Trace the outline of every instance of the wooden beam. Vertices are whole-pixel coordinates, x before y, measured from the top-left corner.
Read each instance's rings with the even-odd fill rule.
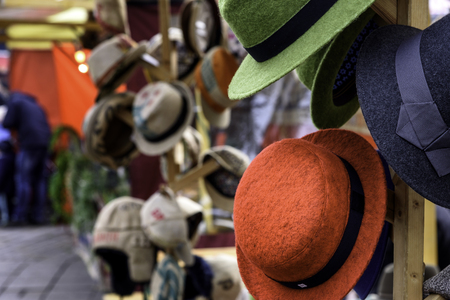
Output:
[[[169,183],[169,187],[175,192],[180,190],[190,185],[191,183],[200,178],[208,175],[220,168],[220,166],[216,160],[210,159],[205,164],[197,166],[197,167],[191,170],[187,173],[180,179],[176,181]]]
[[[81,7],[92,10],[95,6],[94,0],[57,0],[59,1],[53,0],[2,0],[2,7],[27,7],[42,8],[46,7],[46,8],[50,7],[55,8],[62,8]]]
[[[389,24],[396,24],[397,22],[397,0],[377,0],[372,6],[371,8],[381,17]]]
[[[424,272],[423,255],[423,249],[424,233],[423,229],[424,219],[424,198],[411,189],[398,175],[395,175],[393,180],[395,185],[395,213],[393,237],[394,247],[394,289],[393,300],[422,300],[423,270]]]
[[[0,27],[7,27],[13,25],[45,25],[58,26],[77,27],[81,27],[90,30],[100,31],[102,30],[101,26],[97,23],[96,22],[76,23],[63,23],[59,22],[55,23],[51,23],[47,21],[43,20],[34,20],[14,19],[0,19]]]

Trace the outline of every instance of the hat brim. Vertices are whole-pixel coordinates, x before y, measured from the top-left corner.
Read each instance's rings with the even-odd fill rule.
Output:
[[[396,130],[402,101],[397,82],[395,66],[395,58],[397,49],[403,41],[419,33],[419,29],[406,26],[397,25],[382,27],[371,34],[366,40],[361,50],[357,66],[357,88],[359,100],[363,114],[374,141],[389,164],[402,180],[418,193],[429,200],[438,205],[450,208],[449,194],[450,190],[450,175],[439,177],[423,151],[408,142],[396,134]]]
[[[219,113],[213,110],[206,102],[202,96],[201,102],[202,104],[202,111],[205,117],[211,125],[221,129],[225,129],[229,127],[231,116],[231,110],[230,108],[226,108],[222,113]]]
[[[233,212],[234,202],[234,198],[230,198],[225,196],[217,191],[206,179],[205,181],[205,186],[214,206],[221,209],[232,213]]]
[[[242,99],[254,94],[281,78],[301,64],[309,57],[318,51],[327,44],[340,32],[371,6],[374,0],[365,1],[363,0],[339,0],[303,35],[287,48],[276,56],[266,61],[259,63],[249,55],[245,58],[237,71],[230,84],[228,92],[229,98],[233,100],[238,99]]]
[[[171,85],[178,89],[187,103],[187,114],[184,121],[180,127],[170,136],[166,139],[159,142],[154,142],[148,141],[135,127],[134,134],[134,139],[137,146],[140,152],[147,155],[160,155],[166,152],[175,146],[175,145],[182,137],[184,131],[191,123],[193,119],[194,115],[194,100],[191,91],[183,84],[176,82],[172,82]]]
[[[316,287],[305,289],[291,289],[276,282],[265,275],[262,270],[251,262],[240,249],[238,241],[236,239],[236,249],[239,267],[242,278],[251,295],[258,299],[296,299],[300,297],[304,299],[342,299],[355,286],[367,267],[376,249],[384,224],[386,212],[387,191],[385,173],[382,162],[377,152],[365,139],[353,132],[336,129],[327,129],[310,134],[301,138],[329,150],[347,161],[353,166],[361,180],[365,196],[364,215],[357,239],[352,251],[344,264],[329,280]]]
[[[310,69],[316,74],[308,74],[314,78],[311,90],[311,105],[310,107],[312,120],[315,126],[320,129],[331,128],[338,128],[344,125],[356,112],[359,108],[359,103],[356,95],[343,105],[337,107],[333,101],[333,87],[336,77],[349,50],[361,31],[374,15],[373,10],[369,9],[354,22],[346,28],[333,40],[323,56],[317,69]],[[355,84],[353,76],[353,87]],[[297,68],[297,72],[302,66]]]

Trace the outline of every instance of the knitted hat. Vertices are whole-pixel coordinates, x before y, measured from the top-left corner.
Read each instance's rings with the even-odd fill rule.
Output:
[[[229,99],[242,99],[255,93],[279,79],[294,69],[332,40],[340,32],[371,6],[374,0],[329,0],[325,1],[309,0],[290,0],[281,2],[268,0],[257,1],[247,0],[219,0],[219,6],[221,14],[249,54],[244,60],[233,78],[229,88]]]
[[[215,0],[198,1],[192,0],[185,0],[180,10],[180,15],[181,27],[186,48],[195,53],[202,55],[215,46],[220,45],[222,37],[222,26],[218,7]]]
[[[160,81],[155,83],[148,84],[139,91],[133,104],[133,115],[135,126],[135,141],[137,146],[141,152],[147,155],[160,155],[174,147],[176,143],[180,140],[184,131],[192,121],[194,114],[193,108],[194,104],[193,96],[191,90],[183,83],[178,81],[170,83]]]
[[[401,178],[418,193],[436,204],[449,208],[450,176],[449,130],[450,120],[450,91],[448,81],[450,77],[450,58],[447,54],[447,46],[450,42],[450,34],[447,29],[450,25],[450,16],[446,16],[422,31],[412,27],[397,25],[382,27],[375,31],[365,40],[358,59],[356,80],[359,102],[368,127],[375,142],[388,163]]]
[[[215,159],[219,164],[221,168],[205,177],[205,183],[206,189],[211,198],[214,205],[218,208],[231,212],[233,212],[234,199],[237,187],[241,178],[249,163],[249,159],[247,155],[238,149],[226,145],[213,147],[202,153],[200,159],[201,164],[205,163],[208,159]]]
[[[93,248],[94,252],[107,262],[111,268],[112,282],[112,286],[115,292],[121,295],[128,295],[132,294],[137,283],[147,283],[150,281],[152,272],[156,259],[156,252],[153,246],[145,235],[141,228],[140,211],[144,203],[142,200],[129,197],[120,197],[109,202],[100,212],[95,223],[93,235]]]
[[[100,90],[97,100],[112,92],[122,84],[128,80],[137,66],[140,58],[146,51],[146,46],[144,42],[138,44],[125,34],[119,34],[101,43],[93,49],[89,58],[88,57],[89,74],[93,82]]]
[[[132,106],[135,96],[131,91],[125,93],[111,94],[102,99],[89,109],[85,116],[82,129],[85,136],[85,151],[87,156],[96,161],[112,169],[116,169],[121,166],[126,166],[134,158],[139,154],[136,145],[132,142],[131,138],[133,131],[133,125],[131,112]]]
[[[219,128],[227,128],[229,125],[231,112],[230,108],[238,103],[238,101],[231,101],[228,97],[228,87],[234,74],[238,68],[238,64],[234,56],[222,47],[218,46],[210,50],[204,58],[201,64],[198,65],[195,71],[195,78],[197,86],[201,92],[202,96],[202,110],[209,123]]]
[[[142,228],[150,240],[156,245],[167,250],[173,250],[177,257],[185,262],[186,265],[191,265],[195,262],[191,252],[192,246],[189,240],[189,229],[185,214],[181,209],[172,190],[165,188],[165,189],[152,195],[145,203],[141,211]]]
[[[380,156],[365,139],[353,132],[339,129],[329,129],[316,132],[299,139],[286,139],[268,146],[252,161],[242,178],[237,191],[234,209],[234,218],[238,264],[242,278],[251,295],[258,299],[341,299],[356,285],[372,258],[383,228],[386,211],[387,191],[385,173]]]
[[[301,81],[312,91],[310,108],[312,121],[318,129],[330,128],[338,128],[345,124],[356,112],[360,108],[356,94],[355,73],[357,56],[363,41],[377,26],[375,22],[371,19],[375,14],[372,9],[369,9],[356,20],[346,28],[332,41],[330,45],[325,47],[315,54],[311,56],[301,65],[296,70]]]

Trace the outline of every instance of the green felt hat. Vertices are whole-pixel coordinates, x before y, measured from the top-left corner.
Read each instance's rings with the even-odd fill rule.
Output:
[[[242,63],[232,80],[228,92],[230,99],[241,99],[252,95],[276,81],[294,69],[332,40],[339,33],[370,7],[374,0],[286,0],[282,1],[264,0],[257,1],[251,0],[219,0],[219,8],[222,15],[238,39],[249,53]]]
[[[329,44],[310,57],[296,69],[299,79],[312,91],[311,96],[311,117],[314,124],[318,129],[333,128],[338,128],[345,124],[356,112],[359,108],[359,104],[356,92],[355,75],[356,63],[359,50],[364,40],[371,32],[377,28],[376,23],[372,19],[375,14],[372,9],[368,9],[356,20],[346,28]]]

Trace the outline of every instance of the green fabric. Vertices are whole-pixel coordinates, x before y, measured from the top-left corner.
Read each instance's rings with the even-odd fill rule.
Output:
[[[372,9],[367,9],[360,17],[337,36],[327,49],[324,55],[321,51],[311,57],[303,64],[296,69],[297,73],[306,86],[309,86],[304,82],[310,83],[311,78],[314,78],[313,83],[310,88],[312,92],[311,97],[311,117],[314,124],[318,129],[333,128],[338,128],[345,124],[356,112],[359,108],[358,98],[356,96],[346,104],[341,106],[334,105],[333,100],[333,84],[348,51],[361,31],[375,14]],[[317,68],[316,66],[317,60],[322,60]],[[321,59],[319,59],[318,55],[322,55]]]
[[[287,48],[275,57],[261,63],[256,62],[250,55],[246,57],[233,78],[229,87],[229,98],[233,100],[242,99],[254,94],[287,74],[301,64],[309,57],[321,49],[324,45],[328,44],[331,40],[369,7],[375,0],[339,0],[336,4],[303,35]],[[257,2],[250,0],[221,0],[220,5],[222,15],[235,33],[238,38],[242,43],[240,33],[246,30],[242,28],[253,28],[258,27],[267,29],[265,23],[273,23],[275,18],[279,18],[280,16],[271,17],[271,12],[267,12],[266,19],[262,19],[256,12],[263,11],[271,5],[285,7],[284,11],[293,9],[290,6],[292,1],[286,2],[282,2],[269,0],[259,1],[257,7],[252,11],[247,11],[248,2]],[[241,19],[236,18],[242,14],[236,11],[245,9],[247,13],[246,18]],[[251,33],[260,32],[255,29],[252,29]]]
[[[277,1],[253,1],[231,0],[219,0],[219,8],[222,15],[243,46],[248,48],[258,44],[265,40],[269,37],[300,11],[302,7],[310,1],[304,0],[284,0],[282,5]]]
[[[296,69],[297,74],[300,80],[307,88],[311,90],[313,85],[315,76],[321,62],[323,58],[327,52],[331,44],[328,44],[320,49],[320,50],[310,57],[302,64]]]

